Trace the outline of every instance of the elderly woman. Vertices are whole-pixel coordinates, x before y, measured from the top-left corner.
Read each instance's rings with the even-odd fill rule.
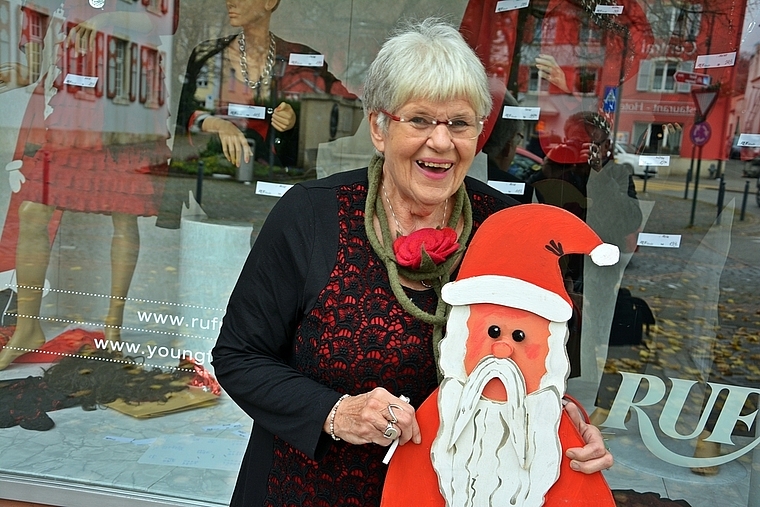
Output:
[[[384,44],[366,76],[364,105],[377,153],[368,168],[294,186],[274,207],[252,250],[230,300],[221,333],[213,351],[215,372],[226,391],[255,421],[231,506],[304,506],[379,505],[385,475],[384,454],[396,433],[402,446],[421,442],[414,409],[435,389],[438,379],[434,353],[444,320],[445,304],[439,297],[440,289],[456,268],[462,248],[486,217],[515,202],[477,181],[465,177],[475,155],[478,135],[492,105],[483,65],[453,27],[430,19],[401,31]],[[612,465],[597,430],[584,426],[588,444],[575,452],[577,468],[590,473]],[[421,230],[440,241],[424,259],[404,242],[413,232]],[[389,403],[400,408],[389,414]]]

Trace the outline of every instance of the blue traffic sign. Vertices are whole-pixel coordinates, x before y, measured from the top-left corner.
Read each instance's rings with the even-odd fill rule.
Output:
[[[690,131],[690,137],[695,146],[704,146],[709,140],[711,136],[711,128],[708,123],[704,122],[700,122],[693,125]]]
[[[603,112],[608,113],[615,112],[617,103],[617,87],[611,86],[605,86],[603,98]]]

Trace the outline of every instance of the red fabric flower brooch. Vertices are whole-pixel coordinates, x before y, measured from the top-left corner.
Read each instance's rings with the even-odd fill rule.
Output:
[[[393,242],[393,247],[396,258],[398,264],[413,270],[419,270],[421,266],[429,269],[442,263],[459,248],[456,231],[449,227],[440,229],[426,228],[415,231],[407,236],[400,236]],[[432,262],[433,266],[429,266],[428,262]]]

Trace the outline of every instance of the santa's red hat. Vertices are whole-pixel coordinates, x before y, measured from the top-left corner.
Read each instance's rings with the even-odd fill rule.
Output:
[[[443,300],[452,305],[466,305],[480,303],[491,303],[525,310],[556,322],[565,322],[572,316],[572,302],[566,291],[559,263],[559,257],[566,254],[588,254],[594,263],[600,266],[614,265],[619,259],[619,251],[616,246],[604,243],[588,225],[573,214],[561,208],[543,204],[526,204],[511,207],[496,213],[483,222],[467,249],[456,281],[446,284],[442,290]]]

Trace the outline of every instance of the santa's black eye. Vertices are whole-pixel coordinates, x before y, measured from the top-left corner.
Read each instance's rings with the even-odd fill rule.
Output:
[[[522,342],[526,337],[524,331],[518,329],[512,332],[512,338],[517,342]]]
[[[492,338],[496,339],[496,338],[500,337],[501,333],[501,330],[499,326],[493,325],[488,328],[488,335]]]

